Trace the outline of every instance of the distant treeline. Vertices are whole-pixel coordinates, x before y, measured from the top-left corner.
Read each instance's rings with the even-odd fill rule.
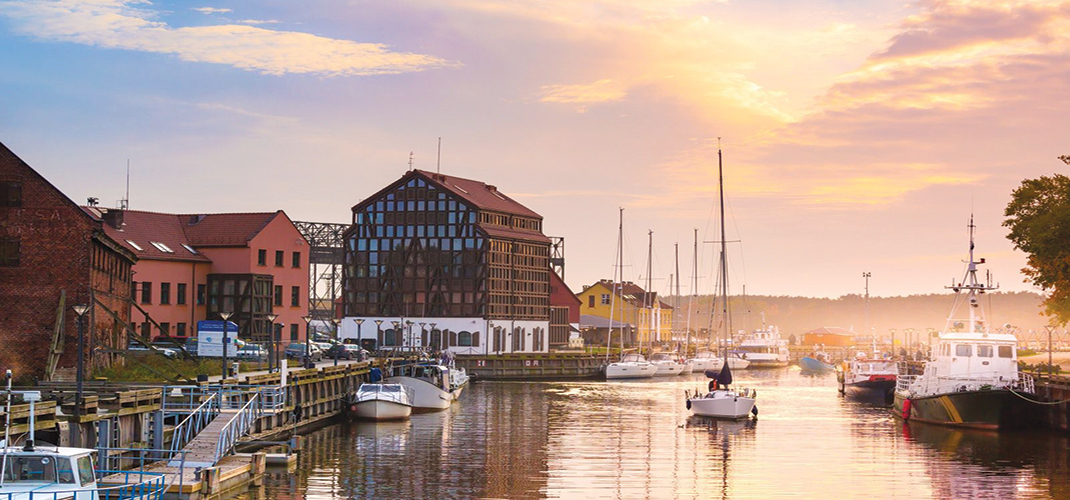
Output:
[[[820,327],[841,327],[862,334],[865,328],[865,298],[860,295],[846,295],[835,299],[783,296],[734,296],[729,299],[733,330],[752,330],[761,325],[763,312],[767,324],[778,326],[785,337],[790,334],[799,334]],[[870,297],[869,313],[870,325],[881,336],[887,336],[891,328],[901,332],[910,327],[923,331],[928,328],[942,329],[955,299],[955,294],[928,294],[890,297]],[[1041,315],[1043,296],[1028,292],[990,293],[982,296],[982,305],[993,329],[1009,323],[1025,330],[1033,329],[1042,330],[1048,319]],[[709,327],[712,296],[704,295],[696,298],[691,310],[691,328],[701,330]],[[679,298],[680,310],[676,318],[682,322],[679,327],[686,326],[689,296]],[[676,304],[676,296],[663,298],[670,305]],[[968,316],[967,307],[961,307],[957,316]],[[715,330],[720,328],[719,323],[714,325]]]

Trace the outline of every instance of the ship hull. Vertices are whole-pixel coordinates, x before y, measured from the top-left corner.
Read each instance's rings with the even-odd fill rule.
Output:
[[[888,405],[892,403],[896,382],[894,378],[890,380],[867,380],[849,384],[843,384],[842,391],[846,396],[852,399],[866,402],[884,405]]]
[[[909,415],[905,415],[909,420],[950,426],[994,430],[1026,428],[1035,423],[1038,413],[1038,405],[1024,398],[1036,399],[1031,395],[1014,393],[1005,389],[968,391],[940,394],[932,396],[908,398],[904,393],[895,392],[892,412],[901,418],[905,417],[903,409],[905,401],[910,400]]]

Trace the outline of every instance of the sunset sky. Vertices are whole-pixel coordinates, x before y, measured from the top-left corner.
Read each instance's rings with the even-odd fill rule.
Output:
[[[131,208],[183,212],[285,210],[293,219],[347,223],[350,206],[406,172],[411,150],[416,168],[435,169],[437,138],[442,136],[442,173],[485,180],[544,215],[546,234],[566,237],[566,281],[575,288],[613,273],[618,206],[626,208],[625,278],[645,280],[647,228],[655,231],[654,287],[665,292],[672,269],[672,243],[681,242],[681,268],[688,280],[694,227],[705,241],[715,239],[718,136],[724,149],[730,240],[734,293],[745,283],[749,294],[832,296],[863,291],[862,271],[872,271],[871,294],[886,295],[938,292],[962,271],[969,214],[976,213],[979,249],[1005,290],[1032,290],[1019,271],[1026,259],[1004,238],[1002,211],[1020,179],[1070,170],[1055,157],[1070,151],[1070,0],[975,1],[773,0],[452,0],[248,1],[0,0],[0,140],[79,203],[94,195],[109,207],[122,197],[126,161],[131,161]],[[703,245],[702,293],[708,291],[713,246]]]

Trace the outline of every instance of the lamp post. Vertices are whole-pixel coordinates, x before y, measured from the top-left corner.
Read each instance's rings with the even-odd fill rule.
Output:
[[[306,369],[314,366],[311,360],[311,351],[310,347],[311,339],[311,330],[310,323],[313,317],[309,316],[303,316],[301,320],[304,320],[306,324],[306,334],[304,364]]]
[[[266,317],[270,323],[269,336],[270,334],[268,345],[269,349],[268,356],[268,366],[269,372],[273,371],[273,365],[277,359],[277,355],[275,343],[275,323],[278,317],[276,314],[267,314]]]
[[[77,315],[76,319],[78,334],[78,353],[77,362],[76,385],[75,416],[80,419],[81,413],[81,402],[83,398],[84,364],[84,316],[88,309],[88,305],[76,305],[71,307]],[[79,435],[79,444],[81,443],[80,434]],[[11,397],[9,393],[8,397]]]
[[[398,345],[399,334],[398,331],[402,324],[402,321],[392,321],[391,323],[393,326],[394,335],[393,344],[394,346]]]
[[[865,300],[864,309],[865,327],[864,332],[869,333],[869,298],[868,281],[871,276],[871,272],[863,272],[862,275],[865,280]]]
[[[892,356],[893,360],[896,356],[897,352],[895,349],[895,343],[894,345],[896,329],[894,328],[890,328],[889,330],[891,338],[891,345],[890,349]]]
[[[405,321],[405,326],[407,330],[405,337],[405,344],[409,346],[415,345],[412,338],[412,327],[415,322],[409,321]]]
[[[1048,373],[1050,377],[1053,373],[1052,339],[1052,335],[1055,327],[1050,325],[1046,325],[1045,328],[1048,334],[1048,352],[1049,356]]]
[[[357,344],[362,350],[364,348],[360,345],[362,341],[361,326],[365,319],[363,318],[358,318],[354,320],[357,325],[358,329]],[[360,351],[361,353],[364,351]]]
[[[423,345],[423,338],[425,335],[426,330],[425,329],[425,325],[428,323],[423,322],[419,322],[421,323],[417,323],[421,326],[421,338],[420,336],[421,342],[421,348],[425,347],[427,347]]]
[[[429,325],[431,329],[429,336],[429,344],[435,344],[436,349],[438,344],[438,343],[434,342],[434,334],[436,327],[437,323],[429,323]]]
[[[341,343],[339,337],[339,333],[340,324],[342,320],[339,318],[333,318],[332,321],[335,327],[334,330],[335,345],[333,346],[334,352],[334,366],[338,366],[338,360],[339,352],[341,348]]]
[[[222,355],[222,369],[221,382],[228,377],[228,370],[227,366],[228,358],[227,353],[229,340],[228,335],[228,320],[234,314],[231,312],[220,312],[219,315],[223,321],[223,333],[222,346],[223,350]]]
[[[385,321],[381,319],[377,319],[373,321],[376,325],[377,330],[376,341],[376,350],[378,350],[382,347],[379,344],[379,340],[381,337],[381,324]]]

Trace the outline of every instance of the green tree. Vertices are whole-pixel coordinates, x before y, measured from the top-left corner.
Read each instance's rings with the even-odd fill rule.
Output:
[[[1044,303],[1046,314],[1060,325],[1066,325],[1070,320],[1070,177],[1059,174],[1026,180],[1012,193],[1012,198],[1005,210],[1006,219],[1002,224],[1010,229],[1008,237],[1017,247],[1028,254],[1027,266],[1023,271],[1032,283],[1044,290],[1047,294]],[[1070,156],[1060,156],[1060,160],[1070,166]]]

